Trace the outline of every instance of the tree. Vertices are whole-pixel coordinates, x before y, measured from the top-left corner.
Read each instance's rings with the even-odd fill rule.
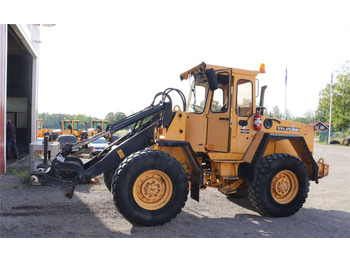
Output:
[[[315,111],[314,111],[310,109],[304,114],[304,118],[305,118],[307,122],[306,122],[307,124],[311,122],[315,122]]]
[[[82,114],[75,115],[63,114],[58,114],[40,113],[38,116],[39,119],[43,119],[43,128],[56,129],[61,129],[61,125],[60,122],[65,119],[70,120],[79,120],[80,124],[79,128],[81,128],[85,129],[85,127],[89,128],[91,125],[91,120],[95,120],[99,118],[84,115]]]
[[[342,68],[339,74],[337,75],[333,85],[332,113],[332,130],[338,131],[347,132],[350,126],[350,61],[348,61]],[[321,90],[319,99],[319,103],[316,114],[316,121],[329,122],[330,110],[330,83],[325,88]]]
[[[286,120],[292,121],[294,118],[289,109],[286,109],[286,110],[284,118]]]
[[[294,121],[301,123],[308,124],[312,122],[315,122],[315,111],[309,109],[302,117],[296,117],[295,116]]]
[[[278,106],[274,106],[272,110],[271,112],[270,110],[269,116],[275,118],[281,119],[282,117],[282,113],[281,113],[279,108]]]
[[[126,117],[126,114],[122,112],[118,112],[114,113],[112,112],[110,112],[106,115],[105,119],[111,122],[111,123],[114,122],[118,121]]]
[[[106,116],[105,119],[111,122],[113,122],[114,118],[114,113],[113,112],[109,112]]]

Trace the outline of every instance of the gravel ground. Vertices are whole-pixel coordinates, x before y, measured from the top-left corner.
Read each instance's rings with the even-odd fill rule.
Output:
[[[303,208],[293,216],[285,218],[262,217],[255,210],[247,198],[236,199],[227,197],[213,188],[201,191],[200,202],[189,199],[182,211],[175,219],[165,225],[154,227],[134,227],[119,214],[115,207],[111,194],[105,187],[101,176],[99,184],[90,184],[78,185],[71,200],[65,198],[59,189],[50,187],[29,185],[22,182],[27,166],[25,159],[9,169],[10,174],[0,176],[0,198],[1,202],[0,221],[0,238],[96,238],[207,238],[343,238],[350,238],[350,181],[349,177],[350,147],[321,145],[315,143],[315,160],[322,156],[330,166],[330,172],[329,176],[321,180],[319,184],[311,183],[309,195]]]

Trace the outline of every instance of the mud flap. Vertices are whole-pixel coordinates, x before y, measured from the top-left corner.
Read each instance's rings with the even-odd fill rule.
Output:
[[[189,142],[184,141],[162,140],[156,140],[156,142],[157,146],[162,147],[177,147],[181,148],[183,155],[186,156],[186,160],[187,158],[189,164],[192,168],[192,174],[190,174],[190,176],[189,180],[191,183],[191,198],[199,202],[199,190],[201,185],[202,187],[203,183],[203,171],[201,166]]]

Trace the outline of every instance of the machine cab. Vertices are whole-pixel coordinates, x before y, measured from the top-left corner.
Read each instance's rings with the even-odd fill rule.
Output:
[[[238,124],[241,119],[245,123],[254,118],[250,118],[255,112],[255,79],[258,73],[263,71],[253,71],[237,69],[211,65],[206,65],[203,63],[180,75],[181,79],[188,79],[190,86],[190,90],[188,95],[186,113],[187,111],[186,136],[186,141],[191,141],[191,145],[194,151],[201,152],[226,153],[231,152],[237,152],[237,131],[247,135],[247,140],[251,141],[252,134],[253,132]]]

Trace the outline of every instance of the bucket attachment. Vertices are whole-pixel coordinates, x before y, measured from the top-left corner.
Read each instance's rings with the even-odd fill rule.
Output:
[[[37,172],[38,173],[32,173],[31,176],[31,180],[34,185],[47,185],[56,187],[62,190],[64,194],[64,196],[70,199],[73,197],[74,190],[75,186],[73,182],[60,179],[56,177],[50,176],[46,174]]]

